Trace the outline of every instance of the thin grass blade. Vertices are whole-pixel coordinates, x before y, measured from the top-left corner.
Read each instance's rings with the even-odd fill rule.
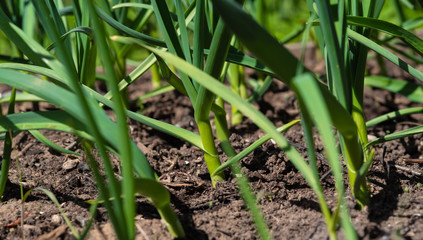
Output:
[[[240,161],[243,158],[249,154],[267,141],[271,139],[271,138],[268,133],[266,135],[257,140],[249,146],[235,156],[231,158],[223,164],[218,168],[217,167],[216,171],[211,174],[212,176],[228,167],[233,164]],[[299,120],[294,120],[290,122],[277,129],[278,132],[282,133],[286,131],[293,126],[299,122]]]
[[[178,20],[180,37],[181,37],[181,44],[184,55],[186,60],[191,63],[192,62],[191,51],[189,44],[188,34],[186,25],[185,21],[186,21],[181,0],[174,0],[174,4],[176,8]],[[202,1],[198,1],[196,2],[200,2]],[[196,39],[195,36],[194,39]]]
[[[42,188],[35,188],[26,192],[23,199],[22,198],[22,202],[25,202],[30,193],[34,191],[40,191],[47,195],[51,200],[57,207],[59,211],[64,219],[66,223],[71,230],[72,234],[76,237],[75,238],[79,239],[80,236],[78,232],[74,227],[69,219],[66,215],[60,204],[57,199],[52,192],[46,189]]]

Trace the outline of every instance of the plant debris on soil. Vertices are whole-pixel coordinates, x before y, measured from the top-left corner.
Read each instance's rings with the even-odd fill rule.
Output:
[[[226,170],[227,180],[213,188],[200,150],[182,141],[131,120],[131,136],[146,156],[162,182],[170,191],[172,204],[184,227],[188,239],[258,239],[257,233],[237,189],[236,179]],[[420,134],[376,146],[375,160],[368,174],[371,194],[371,204],[362,211],[357,209],[348,188],[347,198],[352,220],[360,239],[423,239],[423,182],[422,157],[423,143]],[[248,177],[274,239],[324,239],[329,238],[316,196],[282,151],[269,140],[241,161],[243,171]],[[79,140],[70,134],[52,131],[41,131],[51,140],[59,145],[81,153],[81,157],[65,155],[48,148],[25,131],[14,137],[13,159],[17,159],[22,173],[22,185],[25,192],[36,187],[44,188],[54,193],[66,215],[78,230],[82,231],[90,219],[88,200],[94,200],[97,196],[97,189],[81,148],[74,142]],[[11,163],[9,179],[0,209],[0,239],[75,239],[56,206],[43,192],[34,191],[22,207],[17,160]],[[152,98],[143,102],[143,114],[196,132],[192,106],[187,98],[174,91]],[[272,86],[255,105],[278,127],[295,119],[299,119],[299,112],[294,95],[287,87],[275,79]],[[155,209],[146,199],[138,198],[136,215],[137,239],[172,239]],[[402,96],[377,89],[365,89],[365,112],[367,119],[392,111],[416,105]],[[231,127],[231,142],[238,153],[265,134],[246,118],[240,125]],[[422,116],[412,115],[380,124],[369,129],[369,136],[378,137],[422,124]],[[333,207],[337,200],[333,180],[318,137],[315,137],[320,174],[328,203]],[[112,225],[108,222],[106,210],[100,206],[97,211],[96,218],[86,239],[115,239]],[[301,126],[297,125],[283,134],[303,156],[307,157]],[[150,78],[146,75],[129,87],[130,101],[150,90]],[[325,69],[315,57],[305,64],[316,69]],[[33,106],[29,103],[17,104],[17,111],[33,111]],[[395,68],[389,66],[391,76],[399,77]],[[375,74],[380,70],[369,64],[369,72]],[[115,157],[116,174],[119,175],[118,161]],[[40,109],[52,108],[47,104],[41,104]],[[342,231],[338,231],[339,238],[343,238]],[[221,160],[227,160],[221,151]]]

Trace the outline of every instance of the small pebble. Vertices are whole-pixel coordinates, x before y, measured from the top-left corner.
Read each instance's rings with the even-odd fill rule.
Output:
[[[35,235],[39,235],[41,234],[41,230],[40,228],[36,226],[30,225],[25,224],[24,226],[23,224],[23,234],[26,236]]]
[[[70,170],[74,168],[78,165],[80,161],[77,159],[69,159],[63,163],[62,168],[66,170]]]
[[[202,157],[198,157],[198,158],[194,160],[194,164],[195,163],[199,164],[197,163],[203,163]]]
[[[368,137],[368,141],[370,142],[375,140],[378,138],[376,136],[372,135],[369,134]]]
[[[57,225],[61,224],[62,220],[60,215],[56,214],[57,215],[53,215],[51,219],[52,223],[57,224]]]
[[[88,165],[88,164],[83,161],[80,161],[78,165],[78,169],[82,171],[89,171],[90,169]]]
[[[77,215],[76,218],[76,220],[80,223],[81,227],[84,227],[87,219],[79,215]]]

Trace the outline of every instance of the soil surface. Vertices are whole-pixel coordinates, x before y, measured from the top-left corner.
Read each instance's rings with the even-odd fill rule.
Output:
[[[200,150],[182,141],[159,132],[136,122],[130,121],[132,138],[143,151],[163,183],[170,191],[172,204],[180,219],[189,239],[257,239],[258,235],[238,191],[234,177],[226,170],[227,181],[219,183],[216,189],[212,187]],[[421,134],[377,146],[374,163],[369,172],[368,180],[371,191],[371,204],[362,211],[357,209],[348,188],[347,197],[353,223],[361,239],[423,239],[423,182],[421,164],[423,143]],[[326,239],[328,235],[316,196],[283,152],[269,140],[242,161],[242,170],[249,178],[271,232],[275,239]],[[76,137],[66,133],[50,131],[41,131],[53,142],[82,154],[80,158],[59,153],[43,145],[27,132],[15,136],[13,158],[19,160],[24,192],[37,187],[47,189],[54,194],[65,214],[80,232],[85,227],[90,218],[88,201],[97,197],[97,189]],[[0,239],[75,239],[56,206],[42,191],[32,191],[22,210],[18,168],[16,162],[12,162],[6,189],[0,208]],[[191,104],[187,98],[175,92],[170,92],[144,101],[143,114],[196,132]],[[257,102],[256,107],[278,126],[299,118],[299,112],[294,95],[284,84],[275,79],[268,92]],[[137,201],[137,239],[171,239],[157,212],[147,200],[140,197]],[[367,119],[395,110],[418,105],[401,96],[376,89],[365,89],[365,113]],[[246,118],[241,124],[231,127],[231,141],[238,153],[265,134]],[[369,136],[379,137],[389,133],[413,127],[422,123],[422,116],[414,115],[387,122],[369,129]],[[320,153],[318,163],[323,186],[329,205],[334,208],[336,197],[333,178],[327,174],[329,169],[319,140],[316,136],[316,151]],[[112,226],[107,220],[106,211],[99,207],[95,220],[87,239],[115,239]],[[307,158],[301,126],[297,124],[283,135]],[[129,88],[130,99],[134,100],[151,89],[148,74]],[[312,51],[307,66],[321,73],[324,68]],[[389,76],[409,78],[388,64]],[[34,108],[30,103],[17,105],[17,111],[29,111]],[[369,73],[378,74],[380,69],[369,63]],[[41,110],[52,107],[41,103]],[[222,162],[228,160],[221,151]],[[21,214],[24,218],[23,227],[20,222]],[[137,104],[132,104],[133,111],[138,108]],[[341,230],[338,237],[343,238]]]

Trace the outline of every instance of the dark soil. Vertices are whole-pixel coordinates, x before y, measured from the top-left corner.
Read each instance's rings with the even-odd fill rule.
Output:
[[[170,191],[173,205],[185,229],[188,239],[258,239],[257,234],[249,214],[240,197],[233,176],[227,171],[227,181],[219,183],[215,189],[211,186],[206,167],[200,150],[178,139],[168,136],[131,120],[131,137],[143,151],[163,183]],[[356,209],[349,188],[347,198],[351,211],[351,218],[361,239],[423,239],[423,183],[421,163],[411,163],[406,159],[422,159],[423,142],[420,135],[411,137],[377,146],[374,163],[368,177],[371,193],[371,204],[362,211]],[[242,170],[248,176],[266,220],[275,239],[324,239],[328,237],[326,228],[316,196],[282,151],[269,140],[242,161]],[[18,158],[21,169],[24,191],[39,187],[52,191],[72,224],[81,231],[89,219],[89,205],[84,201],[95,199],[97,195],[95,184],[84,158],[77,158],[59,153],[43,145],[28,133],[22,133],[14,138],[14,158]],[[15,239],[24,237],[28,239],[74,239],[56,205],[42,192],[34,191],[25,203],[23,229],[17,222],[22,212],[17,163],[13,161],[9,174],[9,179],[0,209],[0,239]],[[173,92],[144,101],[144,114],[196,132],[193,111],[187,98]],[[277,127],[300,117],[293,93],[276,79],[269,90],[256,105]],[[172,239],[153,206],[141,197],[137,202],[137,239]],[[367,119],[391,111],[417,105],[398,95],[379,90],[366,89],[365,112]],[[238,152],[265,134],[247,119],[241,124],[231,127],[231,141]],[[384,123],[369,129],[369,134],[376,137],[422,124],[422,118],[419,114]],[[115,235],[103,208],[99,208],[95,222],[87,239],[114,239]],[[296,125],[283,135],[306,157],[304,140],[300,125]],[[50,131],[43,131],[48,138],[61,146],[67,147],[78,139],[69,134]],[[129,96],[133,100],[150,89],[147,75],[130,87]],[[333,178],[329,175],[322,180],[328,203],[333,207],[336,200]],[[326,161],[320,154],[319,166],[321,177],[330,170]],[[307,65],[317,71],[324,69],[323,64],[316,64],[316,56]],[[31,104],[18,105],[18,111],[32,110]],[[322,147],[316,137],[316,150],[322,154]],[[378,73],[379,69],[369,64],[370,73]],[[390,76],[396,76],[396,69],[388,66]],[[71,150],[83,153],[77,143]],[[344,238],[341,230],[338,237]],[[222,161],[226,159],[221,152]],[[41,109],[49,106],[42,104]]]

